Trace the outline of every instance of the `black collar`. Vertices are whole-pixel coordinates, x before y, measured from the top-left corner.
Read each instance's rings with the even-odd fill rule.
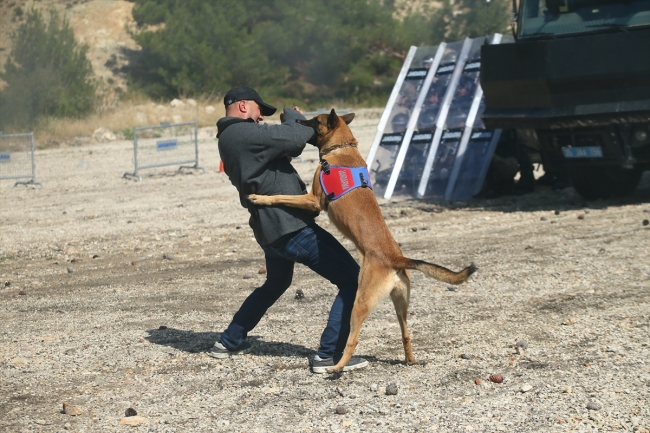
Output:
[[[346,147],[357,147],[357,143],[347,143],[343,144],[334,146],[328,148],[323,151],[320,151],[320,158],[322,159],[323,156],[335,150]]]

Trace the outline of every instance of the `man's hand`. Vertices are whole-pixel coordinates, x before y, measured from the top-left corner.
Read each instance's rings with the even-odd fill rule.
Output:
[[[301,114],[304,115],[304,112],[298,106],[294,106],[293,109],[297,111]],[[284,112],[280,113],[280,118],[281,122],[284,122],[284,116],[285,112],[283,111]]]

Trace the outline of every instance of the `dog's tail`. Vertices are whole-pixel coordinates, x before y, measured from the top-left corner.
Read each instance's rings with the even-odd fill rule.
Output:
[[[456,285],[463,283],[478,269],[473,263],[469,266],[460,271],[456,272],[450,270],[444,267],[424,261],[402,257],[396,265],[396,269],[403,269],[416,270],[421,272],[428,276],[443,282]]]

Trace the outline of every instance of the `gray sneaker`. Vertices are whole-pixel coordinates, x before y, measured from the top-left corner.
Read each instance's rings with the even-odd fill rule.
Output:
[[[208,351],[207,355],[219,359],[223,359],[232,356],[241,354],[245,354],[251,351],[252,347],[252,343],[244,342],[234,350],[230,350],[221,344],[221,342],[217,341],[212,348]]]
[[[311,369],[313,373],[327,373],[327,369],[334,366],[340,358],[340,355],[333,358],[329,358],[323,359],[316,355],[313,359]],[[349,361],[346,366],[342,367],[344,372],[364,368],[368,366],[369,364],[367,360],[363,358],[353,356]]]

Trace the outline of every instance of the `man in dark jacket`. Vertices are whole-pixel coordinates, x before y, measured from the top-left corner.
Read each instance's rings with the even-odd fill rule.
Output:
[[[232,88],[225,96],[226,116],[217,121],[220,156],[226,173],[239,193],[241,205],[250,212],[249,224],[265,255],[267,273],[266,281],[249,295],[210,352],[212,357],[223,358],[250,350],[251,344],[245,341],[247,335],[259,322],[267,310],[291,285],[295,262],[302,263],[337,286],[338,292],[331,309],[327,325],[322,334],[318,351],[312,362],[312,372],[325,373],[327,368],[336,364],[344,349],[349,332],[350,318],[358,284],[359,266],[346,249],[330,234],[315,223],[313,212],[285,206],[260,206],[252,204],[247,198],[250,194],[274,195],[285,194],[307,194],[306,187],[291,163],[291,158],[299,156],[314,133],[313,129],[297,123],[296,119],[306,119],[297,107],[285,109],[281,116],[282,123],[278,125],[259,124],[266,117],[275,113],[276,108],[264,102],[256,91],[247,87]],[[343,371],[366,367],[368,363],[364,358],[352,358]]]

